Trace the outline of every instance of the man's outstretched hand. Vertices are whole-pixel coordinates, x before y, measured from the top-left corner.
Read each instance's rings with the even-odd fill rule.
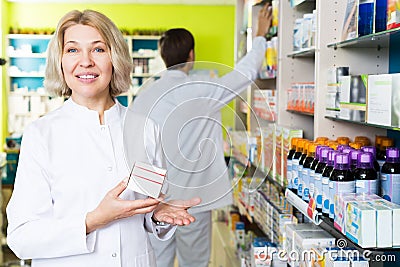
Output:
[[[195,221],[195,217],[188,213],[187,209],[194,206],[199,204],[201,202],[201,198],[196,197],[188,200],[172,200],[167,202],[163,202],[159,203],[155,210],[153,215],[154,219],[158,221],[163,222],[174,225],[181,225],[179,226],[188,225]]]

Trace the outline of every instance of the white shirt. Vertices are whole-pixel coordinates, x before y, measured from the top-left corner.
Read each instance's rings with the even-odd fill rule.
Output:
[[[205,211],[231,204],[232,200],[231,191],[232,186],[229,180],[228,170],[224,160],[221,118],[220,109],[240,94],[256,78],[264,58],[266,46],[265,37],[255,37],[252,50],[239,62],[233,71],[218,79],[205,81],[194,76],[189,76],[179,70],[168,70],[161,74],[161,78],[153,83],[145,86],[129,108],[134,113],[141,113],[158,123],[161,128],[161,134],[164,156],[167,162],[168,178],[168,194],[174,199],[187,199],[197,196],[202,197],[202,204],[190,209],[192,213]],[[199,63],[209,68],[210,64]],[[221,67],[215,64],[210,67]]]
[[[13,194],[7,207],[8,229],[7,241],[11,249],[22,259],[32,259],[32,265],[38,267],[51,266],[80,267],[100,266],[108,267],[155,266],[155,260],[147,232],[153,232],[161,239],[169,239],[177,227],[156,227],[151,221],[150,214],[134,216],[116,221],[87,235],[85,223],[86,214],[96,208],[107,192],[116,186],[123,178],[128,176],[132,164],[125,161],[123,139],[123,124],[126,108],[118,103],[104,113],[104,125],[100,125],[98,113],[77,104],[69,98],[62,107],[32,123],[24,132]],[[134,159],[159,166],[163,165],[158,127],[150,121],[145,126],[143,118],[130,116],[135,122],[136,129],[130,131],[135,149],[130,149],[130,160]],[[145,197],[127,189],[121,194],[120,198],[132,200]],[[144,127],[147,134],[145,142],[143,140]]]

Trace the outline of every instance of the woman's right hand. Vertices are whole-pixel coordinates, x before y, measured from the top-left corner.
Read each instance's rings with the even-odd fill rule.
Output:
[[[122,192],[126,189],[127,185],[128,179],[123,179],[116,187],[109,191],[99,204],[96,209],[88,213],[86,217],[86,232],[87,234],[95,230],[105,226],[110,223],[116,220],[133,216],[139,214],[143,214],[151,212],[155,209],[162,199],[158,199],[150,198],[134,200],[124,200],[119,197]]]

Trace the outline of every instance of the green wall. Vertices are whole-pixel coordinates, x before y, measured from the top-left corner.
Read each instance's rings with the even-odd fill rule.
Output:
[[[107,15],[121,28],[159,28],[184,27],[191,31],[195,37],[196,42],[195,49],[197,60],[218,62],[230,66],[234,66],[234,36],[235,14],[235,6],[231,5],[210,6],[198,5],[156,5],[134,4],[70,4],[48,3],[37,4],[23,3],[11,3],[1,0],[4,7],[2,12],[8,14],[7,22],[5,26],[7,30],[4,34],[8,33],[8,27],[33,28],[55,28],[58,21],[65,13],[73,9],[83,10],[84,9],[94,9]],[[233,125],[233,116],[227,112],[223,112],[223,122],[227,125]],[[4,120],[2,124],[4,134],[6,127]]]
[[[1,127],[0,136],[0,151],[4,150],[3,149],[3,144],[4,140],[7,135],[7,111],[6,113],[7,107],[6,84],[5,74],[7,73],[4,66],[0,68],[0,85],[2,89],[0,95],[0,123]],[[0,57],[6,58],[5,49],[5,34],[7,33],[8,25],[8,21],[7,4],[6,0],[1,0],[0,5],[0,26],[1,24],[0,34],[1,38],[0,43]]]

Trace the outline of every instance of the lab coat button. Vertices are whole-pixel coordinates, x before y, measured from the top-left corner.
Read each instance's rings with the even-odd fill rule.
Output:
[[[112,257],[116,257],[118,255],[116,253],[112,253]]]
[[[107,169],[108,171],[112,171],[112,167],[110,165]]]
[[[101,126],[101,130],[104,131],[105,130],[105,126]]]

